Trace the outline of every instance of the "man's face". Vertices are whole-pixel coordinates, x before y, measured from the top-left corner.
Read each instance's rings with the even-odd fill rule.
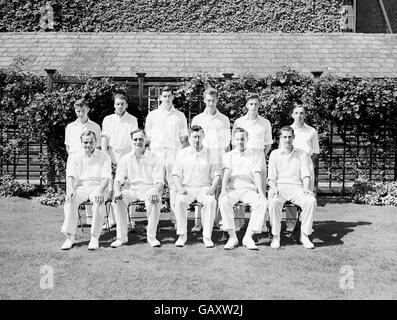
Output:
[[[292,132],[290,131],[288,131],[282,130],[280,135],[280,139],[282,143],[282,144],[286,149],[290,149],[292,148],[294,136]]]
[[[304,122],[305,118],[306,118],[306,114],[304,108],[300,107],[297,107],[293,110],[292,117],[296,122],[300,123]]]
[[[116,98],[114,102],[115,113],[118,115],[123,115],[125,112],[127,108],[127,103],[124,99]]]
[[[235,135],[235,141],[236,145],[239,149],[240,151],[244,151],[245,149],[248,137],[247,136],[244,132],[236,132]]]
[[[256,99],[251,99],[247,101],[246,106],[248,110],[249,113],[253,114],[257,114],[260,104],[258,100],[258,99],[254,98]]]
[[[132,141],[133,145],[136,150],[140,150],[140,151],[144,149],[145,147],[145,141],[146,143],[145,134],[144,136],[143,132],[136,132],[138,133],[134,133],[132,137]]]
[[[192,131],[189,137],[189,142],[193,147],[198,149],[201,148],[203,140],[204,134],[202,130],[198,131]]]
[[[92,154],[95,148],[95,145],[96,141],[93,135],[92,134],[88,136],[83,136],[81,140],[83,147],[84,151],[88,154]]]
[[[168,105],[172,104],[172,102],[174,98],[173,94],[171,93],[173,92],[167,91],[163,91],[160,96],[160,99],[163,104]]]
[[[75,112],[78,119],[82,120],[82,121],[87,119],[87,116],[89,111],[88,107],[84,106],[82,107],[75,107]]]
[[[212,111],[216,111],[216,109],[217,101],[218,101],[216,96],[214,95],[206,94],[204,100],[204,102],[207,108],[211,109]]]

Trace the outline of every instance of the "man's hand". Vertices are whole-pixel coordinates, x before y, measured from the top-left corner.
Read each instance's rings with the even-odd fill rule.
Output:
[[[114,193],[113,197],[114,201],[119,200],[123,199],[122,198],[122,194],[120,190],[115,190],[117,191],[111,191]]]
[[[279,191],[277,187],[271,187],[269,190],[269,199],[271,199],[271,198],[279,196]]]
[[[160,198],[157,192],[155,191],[157,190],[154,190],[149,194],[148,198],[150,202],[154,204],[160,201]]]
[[[306,188],[303,188],[303,194],[306,196],[312,194],[311,191]]]
[[[226,191],[225,192],[223,188],[219,196],[219,200],[220,199],[223,197],[228,197],[228,195]]]
[[[74,189],[73,191],[69,191],[66,195],[65,198],[65,202],[67,203],[71,203],[73,198],[75,194]]]
[[[104,198],[103,193],[102,193],[99,191],[95,191],[92,197],[93,199],[93,203],[96,204],[100,204],[104,202]]]
[[[209,190],[207,191],[207,195],[214,195],[216,191],[217,187],[211,186]]]
[[[187,194],[187,190],[186,192],[185,188],[181,187],[183,188],[177,188],[176,192],[179,194],[183,195]]]
[[[259,192],[259,197],[266,200],[266,196],[263,192]]]

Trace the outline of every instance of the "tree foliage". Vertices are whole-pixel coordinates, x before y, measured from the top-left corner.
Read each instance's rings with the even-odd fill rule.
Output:
[[[137,0],[133,1],[127,0],[68,0],[64,1],[52,0],[53,12],[49,13],[44,10],[47,0],[36,0],[30,1],[18,0],[8,1],[2,0],[0,4],[0,32],[29,31],[40,31],[43,17],[54,15],[54,25],[52,29],[48,28],[47,31],[79,32],[137,32],[141,31],[164,32],[339,32],[339,12],[341,5],[341,0],[318,0],[314,1],[302,0],[174,0]]]

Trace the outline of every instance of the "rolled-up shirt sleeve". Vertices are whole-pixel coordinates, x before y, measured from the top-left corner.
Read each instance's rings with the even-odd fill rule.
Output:
[[[70,146],[70,127],[71,126],[67,125],[65,131],[65,139],[64,144],[68,146]]]
[[[222,135],[223,137],[222,146],[224,149],[227,148],[230,144],[231,140],[230,123],[229,119],[226,117],[224,121],[224,126],[225,126],[223,131],[224,131]]]
[[[102,123],[102,130],[100,134],[101,137],[104,136],[108,138],[110,134],[109,131],[109,123],[108,118],[105,117]]]
[[[311,174],[308,155],[305,151],[303,154],[302,152],[301,160],[300,165],[301,163],[300,170],[301,178],[303,181],[303,178],[308,177],[310,177]]]
[[[311,145],[312,153],[320,154],[318,153],[320,153],[320,149],[319,144],[318,135],[316,131],[314,131],[311,141]]]
[[[150,141],[152,136],[152,115],[150,111],[146,119],[145,126],[145,131],[147,139]]]
[[[174,175],[180,177],[182,179],[183,170],[181,161],[183,161],[183,156],[181,156],[181,152],[183,149],[182,150],[178,152],[176,157],[176,161],[173,167],[172,172],[173,177]]]
[[[267,121],[267,123],[265,131],[264,146],[273,144],[272,131],[271,125],[269,121]]]
[[[124,178],[128,175],[128,169],[125,157],[123,157],[121,158],[116,170],[115,181],[122,183],[124,182]]]
[[[187,120],[185,116],[183,115],[180,120],[179,137],[180,138],[185,136],[189,136],[188,135]]]
[[[154,184],[160,183],[164,184],[165,168],[165,164],[163,160],[158,158],[155,158],[155,164],[154,164],[152,176]]]
[[[233,168],[232,167],[231,153],[229,152],[225,154],[223,160],[223,167],[222,169],[228,168],[229,169]]]
[[[263,167],[263,159],[264,161],[263,153],[260,155],[254,155],[253,160],[252,167],[252,171],[253,173],[257,172],[261,172]]]
[[[211,163],[210,168],[210,178],[213,179],[217,176],[221,176],[221,164],[215,163]]]
[[[103,162],[101,170],[101,178],[104,179],[110,179],[112,178],[111,173],[111,161],[110,157],[106,154],[105,155],[105,159]]]
[[[277,173],[276,160],[277,162],[276,156],[275,149],[270,155],[269,159],[268,170],[268,175],[267,180],[272,180],[275,182],[277,182]]]
[[[74,154],[70,154],[67,159],[66,170],[66,177],[71,177],[78,178],[77,162],[76,155]]]

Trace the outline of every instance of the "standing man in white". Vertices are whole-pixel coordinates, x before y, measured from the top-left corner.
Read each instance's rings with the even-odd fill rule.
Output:
[[[248,133],[247,148],[263,158],[263,165],[261,173],[262,179],[262,186],[263,190],[266,190],[266,180],[267,176],[266,161],[266,157],[271,148],[273,142],[272,133],[272,129],[270,121],[259,115],[258,111],[260,106],[260,97],[256,94],[247,95],[246,102],[247,113],[243,116],[237,119],[236,120],[233,125],[233,130],[238,127],[245,129]],[[236,216],[241,216],[244,214],[245,208],[241,206],[242,212],[238,212]],[[237,224],[241,226],[241,221]],[[266,226],[264,222],[264,227]]]
[[[304,105],[299,105],[294,108],[292,114],[294,121],[291,126],[294,130],[295,136],[293,143],[294,147],[302,150],[308,153],[309,157],[309,164],[311,173],[310,178],[310,190],[316,194],[317,192],[316,188],[317,184],[318,168],[318,156],[320,152],[318,137],[317,132],[314,128],[305,123],[307,115]],[[296,208],[292,207],[286,207],[286,218],[287,230],[294,230],[296,223],[296,219],[297,215]]]
[[[82,149],[81,138],[80,138],[82,133],[88,130],[94,132],[97,139],[95,147],[98,148],[100,147],[100,141],[101,129],[99,125],[93,121],[89,119],[88,114],[90,110],[87,102],[83,99],[78,99],[74,104],[74,108],[77,118],[76,120],[70,123],[66,126],[65,133],[65,143],[66,149],[68,154],[75,153]]]
[[[117,165],[121,157],[131,151],[131,143],[130,132],[138,128],[137,118],[127,112],[126,110],[128,106],[126,96],[117,93],[114,97],[114,105],[115,113],[107,116],[103,119],[102,127],[101,142],[101,149],[109,154],[112,162],[112,173],[114,177]],[[112,204],[109,220],[110,227],[114,226],[115,222],[114,215],[114,207]],[[113,181],[112,180],[109,189],[111,195],[113,192]]]
[[[128,204],[134,201],[145,201],[146,210],[148,219],[147,234],[147,242],[153,247],[157,247],[161,245],[156,238],[156,234],[157,226],[159,222],[160,210],[164,180],[164,164],[153,153],[146,149],[146,139],[145,132],[139,128],[131,132],[131,139],[133,143],[133,150],[121,158],[118,165],[115,178],[114,187],[116,226],[116,235],[117,239],[111,244],[111,247],[120,247],[128,241],[128,237],[127,233],[128,229]],[[125,181],[126,176],[128,181],[128,189],[121,190],[121,186]]]
[[[94,132],[88,130],[82,133],[81,137],[82,149],[78,152],[70,154],[68,158],[66,170],[66,176],[67,190],[64,209],[65,220],[60,231],[68,237],[60,249],[66,250],[70,249],[75,243],[75,236],[77,228],[78,212],[79,205],[89,199],[93,204],[93,218],[91,228],[91,239],[87,249],[94,250],[99,247],[99,238],[104,218],[105,210],[104,200],[107,195],[107,189],[111,176],[111,166],[110,157],[104,152],[95,148],[96,142],[96,137]]]
[[[192,126],[189,132],[189,138],[190,146],[179,151],[177,157],[172,173],[177,192],[176,199],[175,211],[177,223],[177,233],[179,237],[175,244],[177,247],[183,247],[187,240],[187,217],[189,204],[196,200],[203,204],[202,210],[203,240],[205,246],[210,248],[215,246],[211,239],[213,226],[216,212],[216,205],[215,192],[220,181],[220,165],[211,159],[209,150],[203,147],[204,130],[199,126]]]
[[[207,88],[203,94],[204,102],[206,106],[205,110],[201,113],[192,118],[191,127],[196,125],[202,127],[204,131],[204,137],[203,146],[210,151],[211,162],[216,162],[220,167],[222,164],[222,160],[225,153],[229,150],[231,137],[230,132],[230,122],[228,117],[217,110],[218,94],[217,89],[212,88]],[[192,230],[197,232],[201,230],[201,220],[197,218],[199,214],[199,207],[196,207],[195,216],[196,214],[195,224]],[[215,196],[218,197],[220,189]]]
[[[268,196],[268,206],[273,237],[271,244],[272,248],[280,248],[280,237],[282,213],[282,209],[285,202],[289,201],[301,207],[302,211],[301,216],[302,225],[301,226],[301,241],[305,248],[311,249],[315,247],[308,237],[312,232],[313,217],[316,207],[316,200],[310,188],[310,170],[308,154],[302,150],[298,149],[293,146],[294,134],[294,130],[288,126],[280,128],[280,139],[282,143],[280,148],[272,151],[269,158],[268,181],[270,188]]]
[[[251,209],[251,215],[244,238],[242,242],[245,247],[252,250],[258,249],[252,237],[256,233],[261,233],[267,207],[267,200],[262,186],[261,175],[261,171],[263,167],[263,157],[247,149],[248,132],[245,129],[237,127],[233,133],[233,138],[236,143],[236,148],[231,151],[226,153],[223,163],[224,171],[222,181],[222,190],[219,199],[219,207],[221,212],[223,224],[223,230],[228,232],[230,238],[223,249],[232,249],[238,245],[238,240],[236,235],[233,208],[238,201],[244,202],[250,205]]]
[[[157,109],[149,112],[146,119],[145,128],[147,138],[150,150],[159,158],[163,160],[166,168],[166,179],[168,184],[169,190],[171,212],[175,223],[175,201],[176,191],[172,177],[172,170],[176,157],[177,152],[188,145],[188,137],[187,120],[184,114],[175,108],[173,104],[174,97],[172,88],[167,86],[162,88],[160,96],[161,103]]]
[[[81,140],[81,135],[84,131],[88,130],[94,132],[97,140],[95,147],[98,148],[100,147],[100,141],[101,129],[99,125],[88,118],[88,114],[90,110],[87,102],[83,99],[78,99],[74,104],[74,108],[77,119],[73,122],[69,123],[66,127],[65,132],[65,144],[68,155],[69,154],[75,153],[80,151],[82,147]],[[93,214],[91,205],[86,205],[86,212],[87,222],[89,222]]]

